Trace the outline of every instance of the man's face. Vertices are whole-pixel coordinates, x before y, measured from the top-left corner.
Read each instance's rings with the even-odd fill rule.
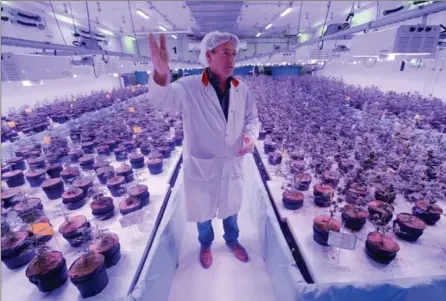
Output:
[[[209,51],[206,53],[209,65],[213,73],[221,77],[226,78],[232,75],[234,70],[235,62],[236,50],[236,46],[231,42],[226,42],[221,44],[211,51]]]

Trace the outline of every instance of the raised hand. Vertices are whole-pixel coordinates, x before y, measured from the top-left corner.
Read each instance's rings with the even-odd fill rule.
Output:
[[[155,70],[155,77],[159,77],[160,81],[165,81],[168,71],[169,73],[169,68],[168,64],[169,60],[168,52],[166,46],[166,40],[164,34],[160,34],[160,42],[159,47],[156,40],[152,33],[149,36],[149,43],[150,53],[152,61],[153,66]]]

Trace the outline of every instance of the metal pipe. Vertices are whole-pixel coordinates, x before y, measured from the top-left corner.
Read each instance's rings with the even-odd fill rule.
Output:
[[[134,58],[137,57],[131,54],[116,52],[101,50],[87,49],[74,46],[64,45],[45,42],[35,41],[28,40],[10,37],[6,37],[2,36],[1,41],[2,45],[7,46],[12,46],[28,48],[34,48],[46,50],[56,50],[69,52],[73,52],[85,54],[92,54],[105,55],[126,57]],[[146,57],[148,59],[150,58]]]
[[[446,11],[446,2],[441,1],[428,5],[424,6],[397,14],[388,16],[378,20],[369,22],[364,24],[353,27],[330,35],[314,38],[306,42],[297,44],[293,49],[317,43],[324,40],[335,40],[350,35],[386,26],[424,16],[444,11]],[[259,57],[269,56],[277,52],[270,52]],[[249,59],[254,58],[254,56],[247,58]]]
[[[53,50],[62,51],[63,55],[67,55],[67,53],[71,53],[74,55],[102,55],[115,56],[121,59],[128,59],[140,61],[151,60],[150,56],[136,56],[131,54],[119,52],[100,50],[87,49],[74,46],[70,46],[64,45],[45,42],[34,41],[9,37],[1,37],[1,44],[4,46],[11,46],[29,48],[39,49],[46,50]],[[194,62],[175,60],[171,60],[171,62],[176,63],[186,63],[195,64],[199,62]],[[52,52],[46,52],[41,54],[50,55],[55,53]]]

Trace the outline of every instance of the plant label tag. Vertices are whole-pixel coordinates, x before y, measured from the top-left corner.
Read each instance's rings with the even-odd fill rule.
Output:
[[[135,126],[133,127],[133,131],[136,135],[137,134],[141,133],[141,128],[139,126]]]
[[[49,144],[51,143],[51,138],[49,136],[45,136],[43,140],[44,143]]]
[[[119,221],[121,225],[122,228],[126,228],[131,226],[134,225],[142,223],[143,219],[143,211],[141,210],[137,210],[137,211],[124,215]]]
[[[357,237],[358,236],[345,233],[342,233],[333,231],[329,231],[329,236],[327,241],[328,245],[333,246],[344,249],[353,250],[355,249],[357,238]]]
[[[11,121],[7,122],[7,125],[11,128],[15,128],[16,126],[15,122],[14,121]]]
[[[35,223],[31,225],[32,231],[34,235],[47,235],[51,236],[54,235],[54,231],[50,224],[48,223]]]

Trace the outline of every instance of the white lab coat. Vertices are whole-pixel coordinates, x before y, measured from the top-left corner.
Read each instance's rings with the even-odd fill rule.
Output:
[[[243,146],[242,132],[246,134],[255,141],[258,136],[260,125],[255,101],[248,87],[237,79],[232,80],[231,84],[228,117],[227,123],[216,93],[208,78],[207,73],[203,71],[203,75],[187,76],[165,86],[161,86],[155,83],[151,75],[149,82],[149,100],[157,109],[182,112],[184,137],[183,144],[183,163],[185,204],[187,220],[191,222],[201,222],[210,220],[216,217],[223,219],[239,212],[243,195],[243,176],[242,169],[244,156],[239,156],[238,152]]]

